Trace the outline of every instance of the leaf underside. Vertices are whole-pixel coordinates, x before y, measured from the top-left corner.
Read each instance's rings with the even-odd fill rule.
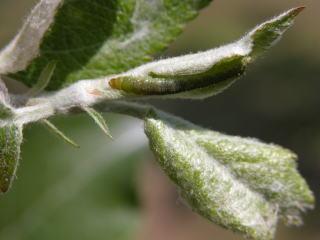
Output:
[[[153,56],[161,51],[181,33],[185,23],[194,18],[200,9],[209,4],[212,0],[188,0],[184,1],[170,0],[116,0],[112,1],[106,0],[65,0],[56,15],[54,22],[44,37],[40,49],[40,56],[34,60],[26,70],[14,75],[15,78],[30,86],[34,85],[44,67],[51,61],[55,61],[57,64],[55,73],[47,89],[53,90],[69,84],[81,79],[91,79],[122,72],[151,60]]]
[[[159,113],[151,113],[145,122],[145,130],[150,142],[151,147],[163,169],[179,187],[182,195],[190,205],[192,209],[208,219],[224,227],[243,234],[252,239],[266,240],[273,239],[278,218],[284,219],[284,223],[297,225],[301,223],[300,213],[314,206],[314,198],[305,181],[297,171],[296,160],[296,155],[290,151],[274,144],[266,144],[254,139],[229,136],[198,127],[181,119]]]

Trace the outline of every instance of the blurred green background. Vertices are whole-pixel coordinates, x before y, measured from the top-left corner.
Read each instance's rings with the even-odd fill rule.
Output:
[[[208,240],[230,240],[242,238],[210,223],[190,211],[179,197],[176,189],[159,168],[147,147],[147,141],[143,134],[142,123],[131,118],[107,113],[106,117],[110,125],[115,141],[108,140],[86,116],[60,117],[53,121],[81,145],[80,150],[70,148],[50,134],[43,126],[36,124],[27,127],[22,152],[22,159],[18,172],[18,176],[11,191],[0,198],[0,240],[45,239],[99,239],[122,240],[126,239],[153,240],[187,240],[191,239]],[[320,21],[320,1],[275,0],[271,1],[237,0],[216,0],[195,20],[189,24],[185,31],[162,56],[173,56],[203,50],[236,40],[256,24],[291,7],[304,5],[308,8],[298,19],[295,25],[285,36],[280,43],[248,71],[244,78],[221,95],[202,101],[154,101],[153,103],[163,109],[176,114],[202,126],[234,135],[257,137],[265,141],[280,144],[293,150],[299,155],[299,168],[319,200],[320,160],[320,29],[318,25]],[[0,47],[4,46],[14,35],[36,0],[0,0]],[[300,228],[287,228],[280,226],[276,239],[287,240],[303,239],[311,240],[320,239],[320,213],[318,208],[305,215],[305,225]]]

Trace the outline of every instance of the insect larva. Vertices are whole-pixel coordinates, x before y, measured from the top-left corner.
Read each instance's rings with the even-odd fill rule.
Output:
[[[109,83],[112,88],[139,95],[166,95],[179,93],[207,87],[228,80],[236,78],[243,74],[247,61],[245,56],[237,55],[236,55],[222,59],[203,72],[192,74],[188,74],[178,73],[174,75],[159,74],[151,70],[147,76],[133,76],[127,75],[114,78],[109,81]]]

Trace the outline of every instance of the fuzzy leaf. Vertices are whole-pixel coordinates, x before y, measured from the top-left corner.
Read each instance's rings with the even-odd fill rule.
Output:
[[[39,55],[40,51],[40,46],[42,42],[43,37],[47,32],[53,21],[58,8],[63,1],[61,0],[40,0],[31,13],[29,17],[25,22],[21,30],[11,42],[0,53],[0,74],[16,73],[18,71],[24,70],[31,62],[35,58]]]
[[[249,33],[243,40],[246,41],[251,41],[252,47],[252,52],[250,56],[255,57],[267,50],[270,47],[275,44],[287,29],[292,25],[295,18],[299,13],[305,9],[305,7],[298,7],[290,10],[258,26]]]
[[[57,62],[57,68],[48,89],[56,89],[69,84],[78,80],[96,78],[125,71],[151,60],[152,56],[165,48],[182,31],[184,24],[195,17],[200,9],[209,4],[212,0],[188,0],[184,1],[168,0],[81,0],[41,0],[29,17],[27,22],[17,37],[0,56],[0,67],[10,69],[2,72],[15,74],[17,70],[23,70],[28,66],[27,70],[13,76],[15,78],[30,86],[34,85],[44,67],[51,61]],[[33,59],[30,63],[30,57],[29,49]],[[11,62],[10,66],[3,64]],[[12,67],[18,62],[18,67]],[[40,24],[39,32],[36,31]],[[42,27],[47,27],[45,32]],[[19,61],[20,56],[23,61]]]
[[[101,114],[94,109],[89,107],[83,107],[83,109],[95,122],[101,129],[106,135],[112,139],[112,134],[111,136],[110,131],[105,120]]]
[[[163,95],[168,97],[177,98],[205,98],[219,93],[230,86],[235,80],[242,76],[249,64],[253,62],[260,54],[271,47],[284,33],[293,23],[294,19],[304,8],[301,7],[290,10],[258,26],[238,41],[234,43],[215,49],[199,53],[161,60],[144,65],[113,78],[110,82],[111,88],[121,90],[126,93],[145,96]]]
[[[20,146],[22,142],[22,127],[14,125],[10,125],[12,126],[8,126],[0,128],[0,193],[4,193],[8,191],[15,177],[15,174],[17,169],[20,156]]]
[[[149,138],[151,147],[163,169],[179,187],[182,195],[194,210],[206,218],[224,227],[243,234],[250,238],[260,240],[268,240],[273,239],[279,217],[288,224],[301,224],[300,213],[314,206],[314,198],[305,181],[297,171],[296,160],[296,155],[290,151],[274,144],[265,144],[255,139],[234,137],[203,129],[181,119],[159,113],[152,112],[145,122],[145,132]]]
[[[72,140],[68,137],[60,130],[53,124],[50,121],[46,120],[42,120],[43,124],[49,128],[54,134],[60,138],[66,143],[76,148],[79,148],[79,145]]]

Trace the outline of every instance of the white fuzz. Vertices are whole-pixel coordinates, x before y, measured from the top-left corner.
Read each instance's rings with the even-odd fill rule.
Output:
[[[16,73],[17,72],[25,69],[32,60],[38,56],[40,48],[40,45],[45,34],[50,26],[53,22],[55,14],[60,4],[64,0],[41,0],[35,7],[19,33],[16,36],[9,45],[6,46],[0,53],[0,74]]]

